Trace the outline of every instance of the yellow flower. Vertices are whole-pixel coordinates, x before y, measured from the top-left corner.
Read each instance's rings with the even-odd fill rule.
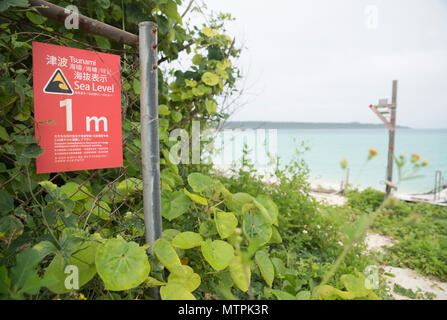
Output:
[[[340,166],[341,164],[342,169],[346,169],[347,167],[347,159],[343,158],[345,159],[342,159],[340,162]]]
[[[425,160],[423,161],[422,162],[422,166],[426,166],[430,163],[429,162]]]
[[[378,155],[378,151],[376,149],[370,148],[369,151],[368,160],[372,159],[374,156]]]
[[[411,162],[414,163],[420,159],[420,155],[415,153],[416,154],[412,154],[412,157]]]
[[[79,300],[87,300],[87,298],[81,293],[79,293]]]

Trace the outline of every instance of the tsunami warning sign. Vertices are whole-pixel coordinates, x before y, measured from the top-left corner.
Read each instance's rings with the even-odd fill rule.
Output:
[[[33,42],[33,78],[34,100],[34,115],[36,123],[36,137],[44,151],[36,160],[37,173],[43,173],[121,167],[123,163],[122,143],[121,108],[120,56],[85,50]]]

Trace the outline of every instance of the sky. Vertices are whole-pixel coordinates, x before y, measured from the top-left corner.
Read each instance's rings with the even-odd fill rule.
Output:
[[[229,120],[247,121],[346,122],[381,123],[376,115],[367,107],[371,104],[377,104],[379,98],[391,98],[392,79],[398,80],[397,108],[397,124],[417,128],[447,128],[447,0],[255,0],[206,0],[207,8],[216,12],[229,12],[237,20],[227,25],[227,34],[236,37],[237,43],[245,48],[238,64],[245,76],[239,85],[245,91],[240,100],[241,107]]]

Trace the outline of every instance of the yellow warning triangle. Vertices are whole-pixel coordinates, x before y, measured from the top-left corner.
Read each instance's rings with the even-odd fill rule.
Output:
[[[44,88],[44,92],[46,93],[53,94],[64,94],[71,95],[73,94],[73,90],[60,69],[59,68],[55,70],[55,71],[48,82]]]

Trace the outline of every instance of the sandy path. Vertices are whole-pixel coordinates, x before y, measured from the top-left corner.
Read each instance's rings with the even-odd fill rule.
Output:
[[[436,280],[432,278],[420,275],[415,271],[407,268],[403,268],[388,266],[381,266],[384,270],[384,276],[394,298],[398,300],[410,300],[410,298],[405,296],[400,295],[394,292],[394,284],[397,284],[406,289],[410,289],[415,293],[421,292],[425,294],[428,293],[433,293],[436,295],[435,300],[447,300],[447,283]],[[383,247],[391,246],[397,241],[388,237],[377,234],[368,234],[365,241],[368,247],[367,251],[371,253],[378,252],[384,252]],[[392,276],[386,274],[392,274]]]
[[[331,205],[342,206],[346,203],[347,199],[339,194],[331,193],[330,193],[311,192],[310,194],[319,202],[326,205]]]

